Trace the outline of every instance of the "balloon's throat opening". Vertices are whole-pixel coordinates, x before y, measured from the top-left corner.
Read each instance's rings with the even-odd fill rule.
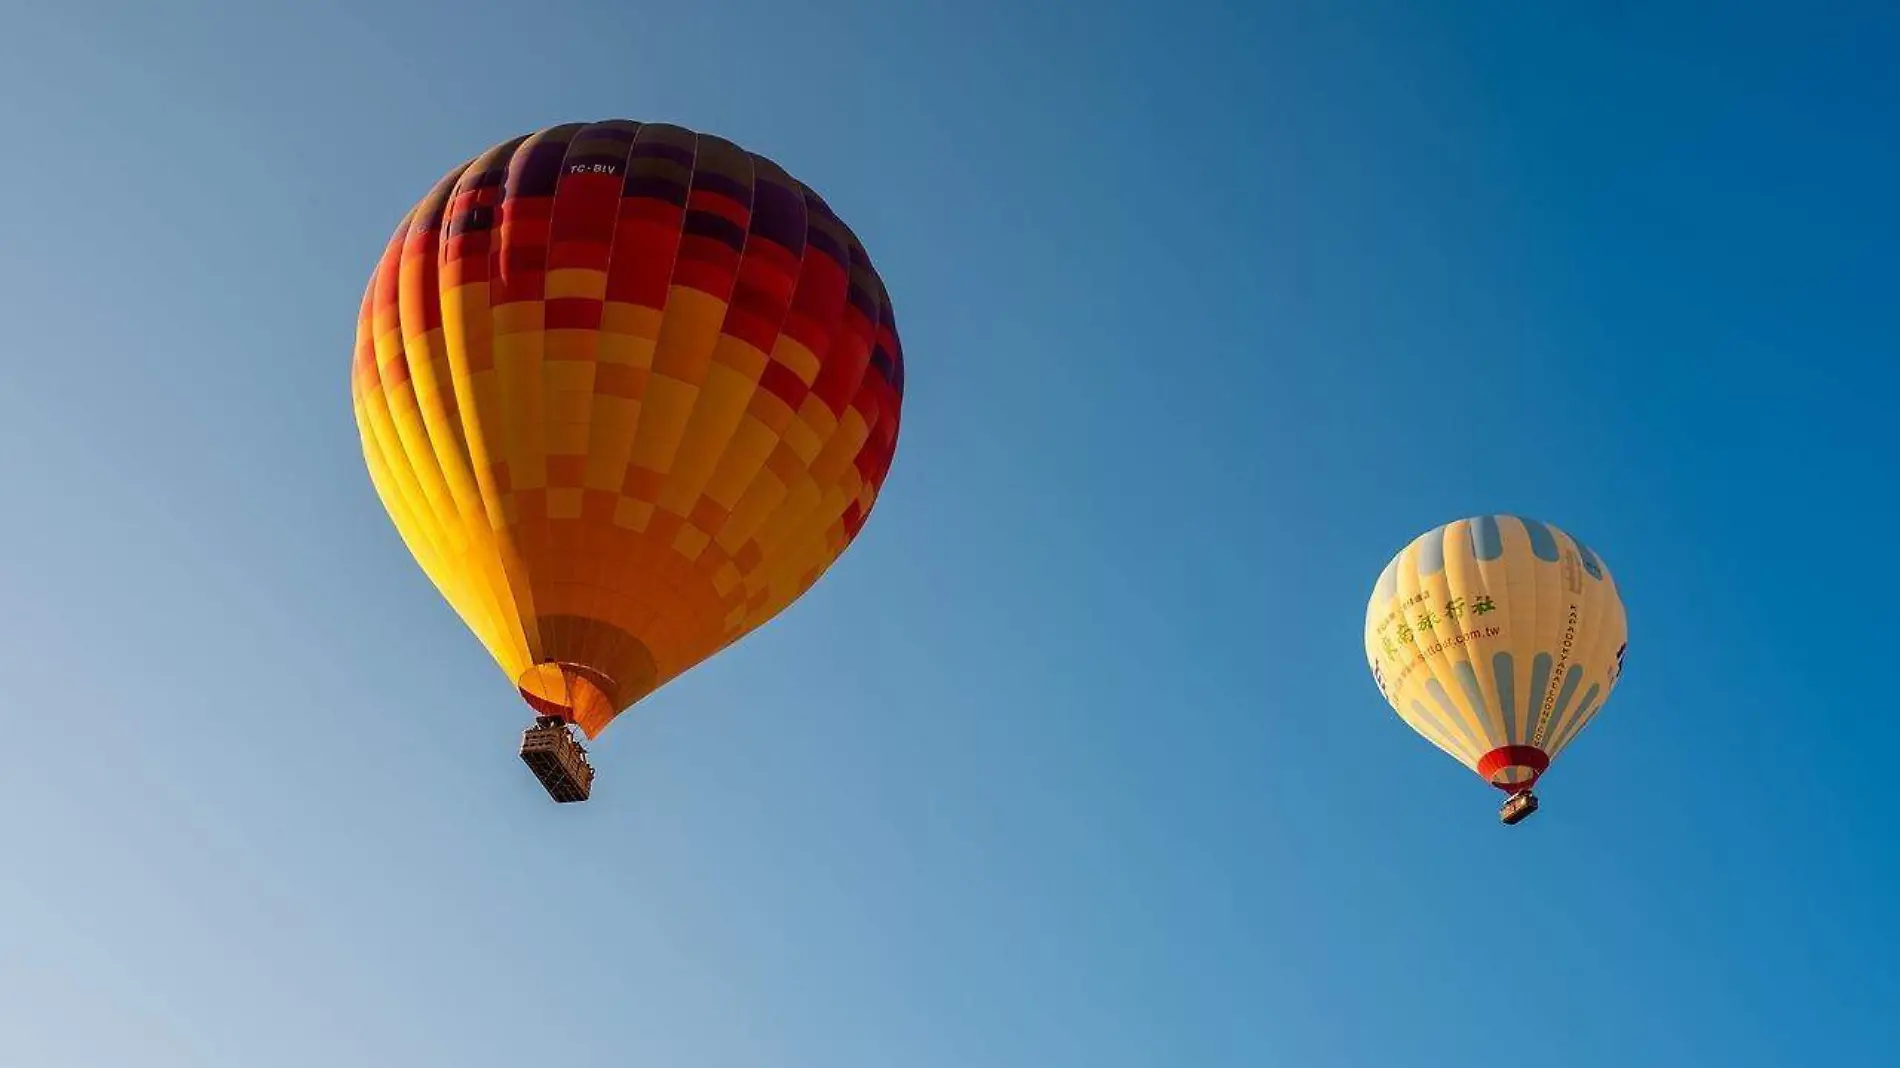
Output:
[[[1478,764],[1476,771],[1496,788],[1508,794],[1527,792],[1534,787],[1549,765],[1549,756],[1535,746],[1511,745],[1495,749],[1485,754]]]
[[[554,719],[579,727],[587,737],[593,738],[618,711],[613,696],[615,689],[611,681],[596,671],[579,665],[560,663],[544,663],[532,667],[517,680],[517,688],[524,700],[540,717]]]

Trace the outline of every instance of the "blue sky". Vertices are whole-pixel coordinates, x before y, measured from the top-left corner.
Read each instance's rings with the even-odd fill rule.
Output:
[[[1891,55],[1900,17],[1879,5],[1539,3],[943,4],[26,3],[1,3],[1,344],[0,745],[0,1062],[51,1068],[587,1063],[776,1068],[1454,1065],[1496,1056],[1566,1066],[1862,1064],[1892,1057],[1900,878],[1884,759],[1900,740],[1893,709],[1894,270],[1900,155]],[[450,165],[515,132],[609,116],[671,120],[734,137],[817,186],[862,234],[895,294],[910,364],[903,440],[879,511],[843,562],[787,615],[622,718],[594,750],[603,780],[588,806],[551,806],[512,753],[525,709],[403,552],[360,467],[346,374],[360,291],[395,220]],[[1632,617],[1628,672],[1611,705],[1545,780],[1543,813],[1511,832],[1495,823],[1496,794],[1403,727],[1368,678],[1358,632],[1370,585],[1390,554],[1432,524],[1489,510],[1527,513],[1577,532],[1615,568]]]

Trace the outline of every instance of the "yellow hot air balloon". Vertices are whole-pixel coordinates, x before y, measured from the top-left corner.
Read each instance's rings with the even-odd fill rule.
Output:
[[[366,462],[380,500],[415,558],[541,718],[524,736],[522,755],[557,800],[585,800],[594,774],[568,725],[593,738],[621,711],[777,615],[821,577],[861,530],[890,467],[898,433],[905,370],[890,300],[862,245],[819,197],[769,160],[715,137],[664,124],[611,121],[557,126],[503,143],[449,173],[401,222],[367,288],[360,319],[351,388]]]
[[[1608,699],[1621,673],[1627,638],[1626,613],[1613,578],[1601,558],[1566,532],[1532,519],[1497,515],[1463,519],[1431,530],[1408,545],[1385,567],[1367,606],[1365,650],[1380,691],[1411,728],[1508,795],[1500,818],[1513,825],[1537,809],[1532,787],[1554,759],[1592,719]]]

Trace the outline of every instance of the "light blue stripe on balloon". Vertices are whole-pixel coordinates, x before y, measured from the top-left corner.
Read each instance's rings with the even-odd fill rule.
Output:
[[[1580,665],[1572,665],[1565,674],[1555,701],[1552,705],[1547,725],[1540,740],[1534,730],[1532,736],[1532,744],[1548,747],[1556,736],[1556,732],[1562,722],[1570,701],[1580,680],[1582,669]]]
[[[1471,522],[1472,543],[1474,552],[1478,559],[1488,561],[1497,559],[1504,553],[1499,525],[1496,516],[1484,516],[1477,518]]]
[[[1444,543],[1447,533],[1447,527],[1440,526],[1422,537],[1418,553],[1418,570],[1421,575],[1434,575],[1444,570]]]
[[[1518,517],[1519,521],[1524,527],[1531,540],[1533,553],[1540,559],[1549,562],[1555,562],[1560,558],[1556,540],[1550,529],[1540,522],[1529,518]]]
[[[1555,735],[1555,730],[1561,724],[1580,681],[1582,670],[1581,665],[1572,665],[1568,670],[1552,711],[1552,731],[1546,735],[1546,743]]]
[[[1398,559],[1394,558],[1382,573],[1375,588],[1375,600],[1383,604],[1397,595],[1397,573]]]
[[[1457,740],[1443,722],[1420,701],[1414,700],[1411,705],[1415,717],[1424,725],[1422,731],[1443,747],[1456,752],[1460,747]]]
[[[1499,652],[1493,658],[1494,680],[1500,703],[1506,734],[1506,744],[1513,745],[1518,744],[1516,721],[1517,714],[1515,697],[1514,658],[1509,652]]]
[[[1577,707],[1572,711],[1560,730],[1553,731],[1546,751],[1561,749],[1578,732],[1593,710],[1601,691],[1600,685],[1592,684]]]
[[[1460,712],[1438,679],[1432,678],[1427,681],[1427,692],[1445,713],[1448,722],[1455,726],[1470,745],[1472,755],[1479,756],[1487,752],[1488,748],[1480,737],[1473,733],[1473,727]]]
[[[1604,577],[1600,561],[1592,551],[1573,535],[1572,540],[1576,547],[1581,558],[1585,571],[1594,579],[1600,580]]]
[[[1535,720],[1548,686],[1553,665],[1553,659],[1550,653],[1539,653],[1533,658],[1531,685],[1526,695],[1524,714],[1524,727],[1521,737],[1527,742],[1534,737],[1536,728]]]
[[[1458,661],[1453,663],[1453,670],[1473,709],[1479,720],[1481,727],[1489,723],[1489,711],[1474,668],[1469,662]]]

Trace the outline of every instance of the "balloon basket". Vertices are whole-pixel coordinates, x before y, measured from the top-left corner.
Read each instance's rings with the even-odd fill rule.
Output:
[[[1501,822],[1506,825],[1514,825],[1526,819],[1538,809],[1540,803],[1529,789],[1513,794],[1505,801],[1500,810],[1499,817]]]
[[[595,772],[586,757],[585,750],[570,732],[567,724],[557,717],[541,717],[523,733],[519,755],[556,803],[582,802],[589,798]]]

